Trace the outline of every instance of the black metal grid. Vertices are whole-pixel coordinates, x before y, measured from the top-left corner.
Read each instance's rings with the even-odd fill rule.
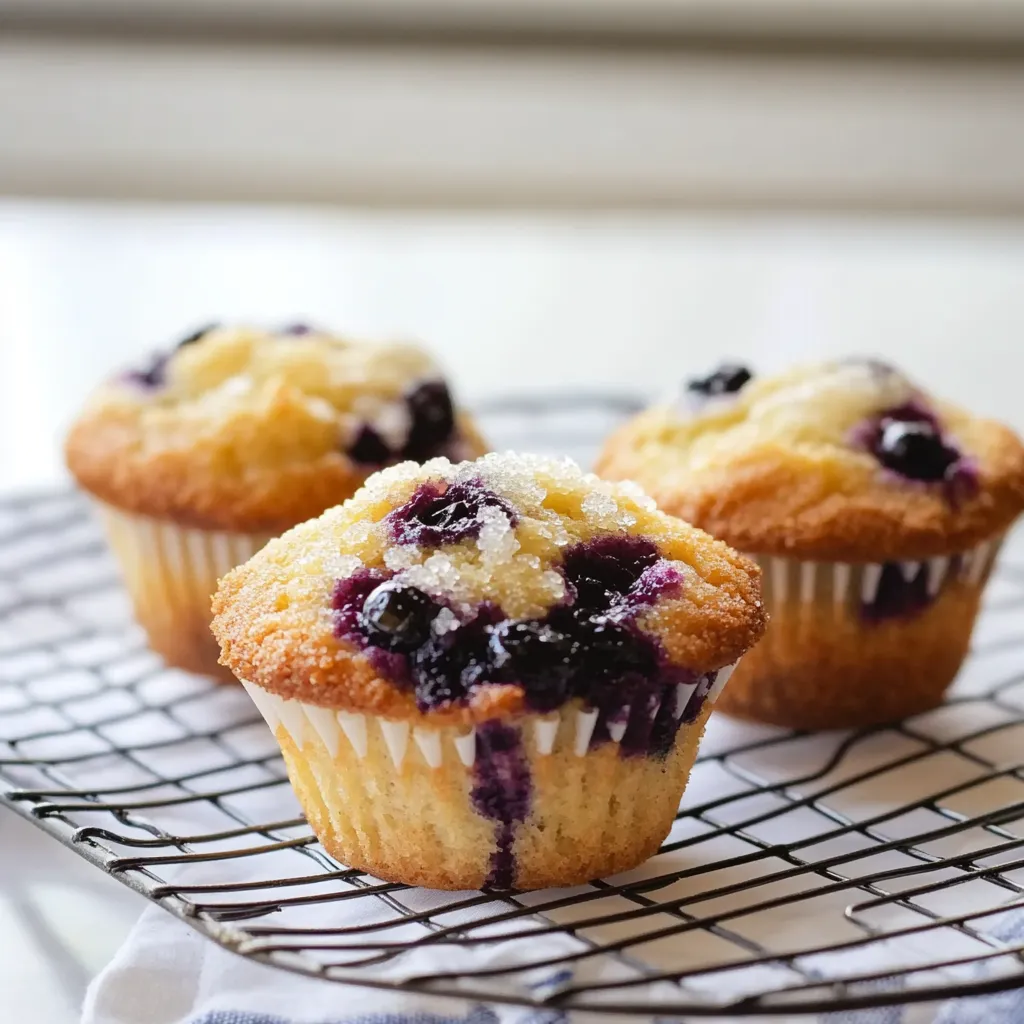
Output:
[[[106,550],[80,496],[58,493],[0,503],[0,801],[230,950],[297,972],[354,983],[561,1010],[704,1016],[814,1013],[1000,991],[1024,984],[1024,720],[1024,569],[1005,564],[997,571],[968,664],[948,705],[890,728],[815,737],[714,719],[673,832],[657,856],[636,871],[564,892],[435,894],[377,880],[336,863],[321,848],[298,812],[273,740],[240,688],[225,687],[162,666],[133,625]],[[491,436],[504,446],[571,451],[583,459],[631,402],[597,396],[494,403],[483,411]],[[500,944],[501,957],[480,961]]]

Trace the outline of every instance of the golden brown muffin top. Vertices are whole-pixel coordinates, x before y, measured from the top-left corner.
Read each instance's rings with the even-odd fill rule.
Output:
[[[669,512],[682,517],[747,552],[832,560],[865,561],[928,557],[960,551],[1004,532],[1024,508],[1024,446],[1009,428],[928,396],[902,373],[877,360],[848,360],[794,369],[778,376],[748,379],[736,367],[693,384],[681,401],[652,407],[619,429],[607,442],[596,468],[606,478],[636,480]]]
[[[529,709],[551,710],[603,680],[609,686],[688,681],[733,663],[761,636],[765,624],[758,567],[701,531],[662,513],[635,486],[602,481],[569,462],[507,453],[455,465],[444,459],[389,468],[371,477],[353,499],[284,534],[222,580],[213,604],[213,631],[223,648],[222,662],[240,678],[280,695],[327,707],[404,718],[423,712],[444,720],[470,722]]]
[[[215,328],[188,337],[172,352],[155,356],[149,366],[113,378],[98,389],[68,435],[65,452],[70,470],[85,489],[120,509],[203,528],[250,532],[279,532],[352,495],[370,473],[386,464],[409,458],[420,460],[442,454],[469,458],[486,450],[469,418],[455,413],[438,367],[424,351],[412,345],[353,342],[301,326],[274,333],[245,327]]]

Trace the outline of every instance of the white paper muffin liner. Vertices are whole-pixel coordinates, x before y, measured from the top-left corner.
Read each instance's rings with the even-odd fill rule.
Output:
[[[217,667],[217,645],[209,631],[210,604],[219,579],[236,566],[249,559],[267,543],[271,535],[202,530],[123,511],[102,503],[95,504],[140,624],[146,629],[153,647],[171,663],[195,671],[224,675],[226,671]]]
[[[875,600],[886,564],[897,564],[908,584],[924,572],[926,593],[931,600],[937,598],[944,587],[956,581],[975,587],[980,586],[992,569],[1003,539],[997,538],[983,543],[961,554],[949,556],[939,556],[919,561],[908,560],[891,563],[863,563],[806,561],[774,556],[754,556],[762,568],[764,596],[769,612],[788,604],[832,603],[837,616],[844,615],[852,606],[869,605]]]
[[[281,697],[243,679],[242,683],[273,733],[283,728],[300,750],[307,738],[318,737],[332,757],[337,756],[341,743],[348,743],[358,759],[363,761],[374,736],[380,736],[397,770],[415,752],[429,768],[441,768],[447,756],[469,767],[476,761],[476,730],[451,726],[433,727],[414,726],[408,721],[387,719],[373,714],[336,710]],[[556,750],[571,750],[578,758],[587,755],[600,711],[570,704],[548,715],[528,714],[524,720],[529,726],[526,737],[538,756],[549,756]],[[608,731],[611,743],[619,743],[624,735],[631,708],[624,707],[608,718]],[[720,670],[705,699],[707,704],[715,704],[735,668],[733,664]],[[676,718],[681,718],[698,684],[678,684],[674,696]],[[646,710],[653,722],[661,707],[656,705]]]

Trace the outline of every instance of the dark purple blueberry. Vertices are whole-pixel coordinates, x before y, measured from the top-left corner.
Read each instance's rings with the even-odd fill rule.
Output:
[[[637,676],[646,679],[655,678],[659,668],[657,651],[652,641],[638,630],[610,621],[598,619],[581,625],[576,633],[575,663],[578,676],[587,684],[603,679],[619,680],[629,676]]]
[[[421,384],[408,393],[405,399],[411,419],[410,431],[402,456],[417,461],[423,461],[437,455],[451,439],[455,428],[455,415],[453,403],[448,389],[444,381],[433,381]]]
[[[354,462],[366,465],[383,465],[393,459],[394,454],[377,431],[368,425],[363,424],[356,438],[348,450],[348,455]]]
[[[928,483],[943,483],[949,500],[955,503],[971,494],[976,489],[977,477],[969,461],[963,458],[961,452],[945,438],[935,414],[921,401],[914,400],[885,411],[855,427],[851,433],[851,443],[868,451],[886,468],[908,479]]]
[[[561,631],[542,621],[527,620],[523,621],[507,621],[494,627],[490,635],[490,653],[497,677],[502,681],[516,683],[524,689],[528,704],[535,711],[551,711],[564,703],[568,696],[568,684],[572,674],[572,659],[579,645],[572,635]]]
[[[628,707],[649,709],[645,722],[622,719],[631,731],[622,756],[641,752],[660,756],[670,748],[676,725],[653,718],[657,695],[675,695],[676,682],[693,680],[691,675],[669,664],[658,642],[633,622],[636,609],[681,584],[676,570],[658,557],[656,546],[647,539],[615,536],[578,545],[567,554],[563,566],[569,585],[570,602],[552,608],[542,619],[508,620],[496,605],[483,604],[474,618],[438,635],[431,627],[440,609],[436,600],[382,571],[364,569],[336,585],[333,601],[338,635],[358,642],[380,675],[402,689],[412,689],[422,712],[467,701],[478,687],[510,683],[521,688],[526,708],[546,713],[577,697],[600,713],[592,742],[599,744],[610,740],[609,724]],[[400,535],[416,541],[457,538],[478,525],[479,508],[496,503],[511,515],[503,501],[474,480],[443,489],[441,484],[422,485],[391,526]]]
[[[507,501],[488,489],[480,481],[473,480],[453,484],[446,489],[443,484],[432,482],[422,484],[405,504],[389,513],[387,517],[393,539],[398,543],[416,544],[429,547],[455,543],[465,538],[479,536],[482,524],[478,513],[485,507],[497,508],[503,511],[513,525],[517,520],[515,511]]]
[[[490,643],[495,665],[500,668],[508,666],[514,671],[526,674],[547,670],[553,664],[565,664],[574,651],[575,643],[572,637],[540,621],[526,620],[522,621],[507,621],[496,626],[491,632]]]
[[[739,392],[752,377],[752,373],[746,368],[738,364],[727,363],[723,365],[707,377],[692,379],[687,382],[687,390],[693,393],[708,397],[712,397]]]
[[[434,600],[420,589],[391,580],[380,584],[368,595],[359,615],[359,623],[366,638],[372,645],[393,651],[408,652],[417,649],[430,638],[432,624],[440,609]]]
[[[124,373],[122,378],[125,382],[149,389],[161,387],[165,382],[165,373],[168,356],[162,353],[154,356],[148,366],[140,369],[130,370]]]
[[[381,678],[389,680],[402,690],[406,691],[414,688],[408,656],[404,653],[392,651],[383,648],[368,646],[364,652],[367,659]]]
[[[515,882],[514,842],[516,825],[526,820],[530,813],[533,789],[529,766],[518,729],[497,721],[490,721],[478,726],[476,733],[476,757],[473,767],[473,784],[470,795],[473,807],[480,815],[495,822],[495,848],[491,857],[491,870],[485,884],[498,888],[510,888]]]
[[[221,325],[216,322],[212,322],[197,329],[180,340],[177,344],[177,349],[182,349],[201,340],[207,334]]]
[[[424,711],[462,701],[467,697],[469,688],[463,683],[463,672],[468,666],[460,651],[445,638],[433,638],[430,642],[414,651],[411,656],[411,673],[415,689],[418,708]]]
[[[565,555],[562,568],[563,575],[575,593],[574,607],[597,611],[608,609],[619,598],[625,596],[640,579],[644,572],[656,563],[659,557],[656,546],[646,538],[609,535],[573,547]]]
[[[419,709],[423,711],[465,699],[473,688],[491,681],[494,673],[489,646],[490,626],[504,617],[499,609],[484,604],[478,611],[476,618],[440,636],[431,636],[425,643],[410,654],[411,672]]]
[[[337,581],[332,596],[332,607],[335,613],[335,633],[340,638],[359,641],[365,644],[365,637],[362,630],[362,611],[367,599],[376,588],[390,578],[390,574],[377,570],[364,568],[359,570],[351,576]]]
[[[883,419],[873,453],[888,468],[908,478],[923,481],[942,481],[949,470],[959,459],[959,453],[944,443],[939,431],[934,423],[926,420]]]
[[[292,336],[301,336],[309,334],[313,332],[313,328],[308,324],[301,322],[296,322],[285,325],[278,332],[279,335]]]

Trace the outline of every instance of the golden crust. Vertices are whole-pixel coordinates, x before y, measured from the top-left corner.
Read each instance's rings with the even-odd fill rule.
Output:
[[[332,708],[369,712],[399,720],[416,715],[413,697],[379,676],[365,656],[334,634],[331,598],[336,581],[362,568],[379,569],[395,555],[381,519],[427,480],[479,477],[514,505],[520,519],[514,530],[518,549],[499,564],[489,564],[486,553],[472,540],[434,552],[413,552],[406,571],[419,573],[416,585],[429,586],[430,572],[439,571],[447,582],[444,598],[469,609],[491,601],[512,618],[539,616],[564,598],[564,581],[555,570],[564,546],[601,535],[626,533],[648,537],[682,572],[683,584],[677,596],[660,599],[638,622],[658,638],[672,662],[702,674],[732,663],[760,638],[766,624],[757,565],[685,523],[659,512],[631,489],[582,475],[577,467],[524,457],[489,456],[461,466],[435,459],[421,467],[408,464],[377,473],[352,500],[288,532],[224,578],[214,599],[213,631],[223,649],[222,661],[239,677],[277,694]],[[467,706],[429,712],[439,722],[468,723],[516,713],[524,706],[519,686],[482,686]]]
[[[902,480],[884,471],[872,456],[849,443],[850,432],[867,417],[920,396],[900,375],[882,384],[862,379],[848,366],[807,369],[749,384],[733,403],[715,403],[709,411],[687,419],[678,409],[655,406],[610,435],[597,464],[597,472],[611,480],[635,479],[665,511],[681,517],[746,552],[827,560],[870,561],[923,558],[962,551],[1005,532],[1024,508],[1024,446],[1011,430],[996,422],[975,418],[950,405],[937,406],[942,425],[977,468],[977,493],[953,501],[938,487]]]
[[[350,497],[373,470],[346,457],[343,444],[366,418],[393,416],[403,393],[415,382],[438,377],[440,372],[423,352],[410,346],[354,344],[320,334],[284,340],[255,330],[217,330],[174,354],[167,363],[165,385],[149,390],[127,382],[110,382],[99,390],[69,432],[65,447],[67,465],[83,488],[116,508],[203,529],[277,533]],[[487,450],[470,417],[460,413],[448,455],[471,459]]]

